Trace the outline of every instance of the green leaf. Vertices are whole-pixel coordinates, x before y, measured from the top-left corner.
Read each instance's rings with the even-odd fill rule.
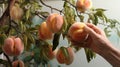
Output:
[[[42,58],[41,53],[40,55],[41,49],[36,47],[35,47],[33,51],[34,51],[34,57],[33,58],[36,63],[39,64],[41,63]]]
[[[100,8],[98,8],[94,10],[98,11],[106,11],[106,9]]]
[[[28,56],[26,57],[25,57],[23,61],[25,62],[29,62],[34,58],[32,56]]]
[[[75,22],[76,15],[75,14],[75,9],[71,8],[68,4],[65,3],[64,10],[65,15],[64,13],[64,15],[67,21],[67,23],[72,24]]]
[[[25,32],[26,30],[26,28],[25,23],[24,25],[22,21],[20,22],[19,23],[19,27],[21,31],[21,32]]]
[[[107,37],[110,37],[111,36],[110,32],[112,31],[108,30],[107,26],[105,29],[104,27],[104,31]]]
[[[28,20],[30,16],[30,10],[29,8],[26,12],[26,16],[25,14],[26,17],[26,20]]]
[[[35,42],[35,40],[32,34],[28,33],[26,34],[27,36],[29,41],[34,44]]]
[[[22,36],[25,48],[25,50],[29,50],[30,48],[30,44],[28,44],[28,38],[24,33],[23,36]]]
[[[41,62],[41,60],[39,59],[41,59],[39,55],[35,55],[34,58],[35,63],[40,64]]]
[[[89,62],[94,58],[96,57],[96,54],[89,49],[88,48],[84,48],[84,49],[86,56],[88,62]]]
[[[8,37],[4,34],[0,34],[0,47],[4,44],[4,40]]]
[[[60,49],[61,49],[63,53],[66,58],[69,58],[69,53],[67,49],[67,48],[62,46]]]
[[[94,22],[91,22],[95,25],[99,24],[98,23],[98,18],[95,14],[94,16],[94,20],[91,20]]]
[[[98,10],[95,14],[100,17],[103,17],[103,11],[102,10]]]
[[[115,25],[118,23],[119,25],[119,22],[117,20],[113,19],[108,19],[109,24],[110,22],[109,26],[110,28],[114,28],[118,25]]]
[[[1,59],[0,60],[0,64],[9,65],[9,64],[8,61]],[[7,66],[9,67],[11,66]]]
[[[89,19],[93,21],[94,21],[95,18],[93,14],[87,14],[89,15]]]
[[[74,49],[75,47],[75,52],[77,52],[83,47],[76,47],[75,45]]]
[[[116,31],[117,29],[117,34],[120,38],[120,31],[117,27]]]
[[[68,31],[67,27],[68,29],[68,24],[64,16],[64,23],[62,27],[62,32],[63,40],[66,36]]]
[[[30,27],[32,28],[27,29],[27,31],[34,33],[38,31],[39,30],[34,27]]]
[[[82,15],[78,15],[79,19],[80,17],[80,22],[83,22],[84,20],[84,16]]]
[[[108,22],[108,19],[107,16],[105,14],[103,14],[103,17],[100,19],[103,20],[104,22]],[[105,20],[105,21],[104,21]]]
[[[53,42],[53,46],[52,50],[55,50],[58,45],[59,45],[59,41],[61,33],[55,33],[54,36]]]

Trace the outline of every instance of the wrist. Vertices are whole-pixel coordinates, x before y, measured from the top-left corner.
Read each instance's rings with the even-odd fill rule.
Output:
[[[105,59],[114,67],[120,67],[120,50],[119,50],[113,46],[109,46],[109,48],[105,49],[101,51],[100,51],[99,55],[100,55]]]
[[[98,51],[96,52],[100,55],[104,55],[103,56],[115,51],[116,48],[110,43],[112,42],[107,41],[109,42],[104,42],[100,45],[98,47]]]

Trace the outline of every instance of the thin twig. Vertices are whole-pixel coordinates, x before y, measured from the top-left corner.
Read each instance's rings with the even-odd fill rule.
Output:
[[[46,18],[41,15],[38,14],[40,13],[36,11],[35,14],[36,15],[42,19],[45,20],[45,19]]]
[[[60,12],[61,14],[62,12],[63,11],[56,8],[52,8],[54,7],[48,5],[43,2],[43,0],[40,0],[41,3],[45,6],[51,8],[51,11],[53,9]]]
[[[71,3],[71,2],[67,0],[62,0],[68,3],[75,8],[77,7]]]
[[[4,53],[4,55],[7,59],[9,63],[10,67],[12,67],[12,63],[9,57],[9,56]]]
[[[8,30],[5,32],[5,34],[9,34],[9,31],[10,31],[12,25],[11,24],[12,24],[12,21],[11,21],[10,11],[12,8],[14,6],[15,0],[8,0],[8,6],[4,14],[2,15],[5,16],[5,17],[2,17],[2,19],[1,20],[3,20],[6,19],[6,17],[9,17],[9,27]],[[3,23],[1,22],[2,24],[5,24],[6,22],[3,22]],[[5,15],[4,15],[5,14]]]

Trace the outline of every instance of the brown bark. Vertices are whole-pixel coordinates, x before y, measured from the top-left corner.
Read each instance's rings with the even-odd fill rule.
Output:
[[[8,6],[3,14],[0,18],[0,26],[5,24],[6,22],[6,17],[7,19],[10,15],[10,11],[13,6],[15,2],[15,0],[8,0]]]

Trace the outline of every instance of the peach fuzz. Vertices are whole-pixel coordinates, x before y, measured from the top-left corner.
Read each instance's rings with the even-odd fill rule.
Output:
[[[4,44],[2,48],[5,54],[9,55],[10,56],[16,56],[20,55],[23,51],[24,50],[24,46],[20,38],[17,38],[9,37],[5,39]]]
[[[53,34],[48,28],[46,22],[45,22],[41,23],[41,24],[38,30],[39,36],[39,37],[41,40],[45,40],[52,39],[52,34]]]
[[[84,42],[85,38],[86,40],[87,33],[84,31],[85,23],[79,22],[74,22],[76,23],[72,24],[68,31],[68,36],[70,36],[70,40],[72,40],[76,42]]]
[[[90,0],[77,0],[76,5],[77,9],[82,12],[84,12],[86,10],[91,8],[92,6],[92,1]]]
[[[24,67],[24,64],[22,60],[17,60],[12,62],[12,67]]]
[[[66,47],[61,47],[57,52],[56,59],[57,57],[57,61],[61,64],[64,64],[69,65],[73,62],[74,58],[74,53],[72,48],[71,47],[65,48]],[[64,54],[63,50],[68,51],[68,55],[65,55],[65,52]]]
[[[46,22],[49,29],[54,33],[56,33],[60,31],[63,25],[64,21],[63,20],[63,16],[60,15],[56,13],[52,13],[54,14],[51,14],[47,17]]]

